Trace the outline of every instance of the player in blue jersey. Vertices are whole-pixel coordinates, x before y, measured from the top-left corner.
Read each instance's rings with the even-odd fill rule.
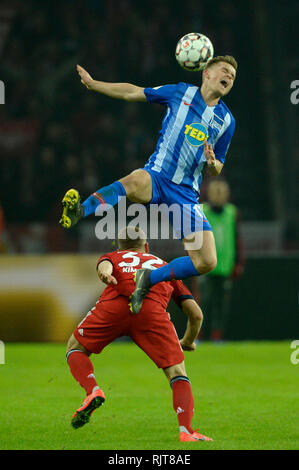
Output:
[[[79,64],[77,70],[83,84],[90,90],[98,92],[112,98],[125,100],[129,102],[139,102],[158,103],[167,107],[156,148],[143,169],[137,169],[127,176],[107,186],[100,188],[81,204],[78,191],[70,189],[63,198],[63,212],[60,223],[64,228],[70,228],[82,218],[94,213],[99,205],[108,204],[113,207],[123,197],[127,196],[131,202],[146,204],[176,204],[180,207],[182,216],[178,226],[173,222],[175,231],[180,234],[189,256],[174,259],[167,265],[152,271],[141,269],[136,274],[136,289],[131,299],[133,313],[139,312],[145,295],[154,284],[173,279],[182,279],[209,272],[216,267],[217,261],[215,244],[212,230],[198,203],[203,170],[207,166],[209,173],[214,176],[220,175],[235,128],[235,121],[230,111],[221,98],[229,93],[236,77],[237,63],[232,56],[217,56],[210,60],[203,71],[201,87],[183,83],[160,86],[153,88],[145,88],[127,83],[108,83],[94,80]],[[190,220],[189,229],[181,224],[185,216]],[[193,244],[199,235],[200,243]]]

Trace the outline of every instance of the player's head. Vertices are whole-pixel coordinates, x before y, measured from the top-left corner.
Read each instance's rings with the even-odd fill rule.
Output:
[[[128,226],[122,229],[121,229],[118,235],[118,248],[121,250],[135,250],[140,252],[144,252],[148,253],[148,245],[145,233],[137,226]]]
[[[230,197],[230,189],[228,184],[224,179],[220,179],[216,178],[218,179],[213,179],[209,182],[207,190],[207,195],[209,203],[213,206],[217,207],[221,207],[227,203]]]
[[[205,67],[202,74],[203,84],[209,88],[212,91],[220,96],[224,96],[228,94],[232,87],[234,83],[235,78],[238,65],[234,57],[227,55],[223,56],[217,56],[210,60]]]

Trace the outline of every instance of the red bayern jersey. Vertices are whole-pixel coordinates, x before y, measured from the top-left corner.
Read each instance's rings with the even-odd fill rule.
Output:
[[[167,263],[158,257],[148,253],[144,253],[128,250],[119,250],[103,255],[98,261],[97,265],[104,260],[109,260],[113,266],[113,270],[112,275],[117,279],[117,285],[108,285],[104,290],[99,300],[100,302],[114,299],[119,296],[125,296],[129,298],[135,289],[135,284],[133,278],[134,273],[140,268],[155,269],[167,264]],[[178,280],[163,282],[157,284],[152,287],[146,297],[147,297],[160,303],[165,310],[171,297],[179,304],[181,300],[188,298],[193,298],[192,294],[182,281]]]

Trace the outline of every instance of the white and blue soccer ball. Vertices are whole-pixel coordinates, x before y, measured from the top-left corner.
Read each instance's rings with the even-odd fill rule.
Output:
[[[209,38],[204,35],[200,33],[188,33],[181,38],[178,42],[176,48],[175,55],[176,59],[180,66],[189,71],[198,71],[203,70],[208,61],[213,58],[214,52],[213,45]]]

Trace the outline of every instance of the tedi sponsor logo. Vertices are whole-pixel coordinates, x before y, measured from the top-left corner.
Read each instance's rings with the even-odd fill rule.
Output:
[[[192,123],[191,125],[187,124],[185,126],[185,137],[188,143],[193,146],[199,146],[203,145],[204,141],[209,138],[208,131],[208,130],[203,124],[199,123]]]

